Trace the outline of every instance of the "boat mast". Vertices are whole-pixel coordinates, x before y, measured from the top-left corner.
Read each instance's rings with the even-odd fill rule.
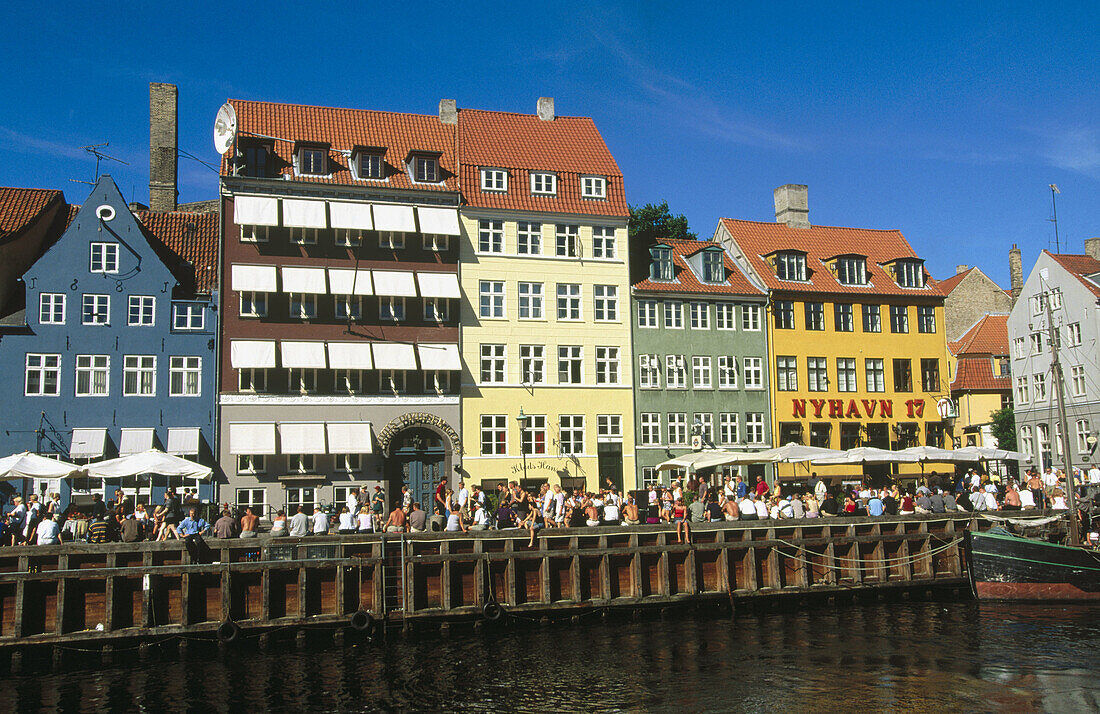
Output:
[[[1063,374],[1060,358],[1060,334],[1055,327],[1050,302],[1050,293],[1044,290],[1040,295],[1045,304],[1049,342],[1052,356],[1051,365],[1053,388],[1055,392],[1062,446],[1063,466],[1066,479],[1066,497],[1070,515],[1070,525],[1069,544],[1074,545],[1079,543],[1079,531],[1076,504],[1075,485],[1070,454],[1068,425],[1063,392]]]

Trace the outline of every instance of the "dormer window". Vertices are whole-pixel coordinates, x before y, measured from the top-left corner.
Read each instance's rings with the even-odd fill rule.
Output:
[[[298,173],[301,175],[325,175],[328,173],[327,168],[327,148],[314,146],[303,146],[298,149]]]
[[[835,265],[837,278],[840,283],[844,285],[867,285],[866,259],[862,256],[844,256],[836,259]]]
[[[508,188],[508,175],[506,171],[502,169],[492,168],[482,168],[480,172],[481,182],[481,190],[491,192],[507,192]]]
[[[723,283],[726,279],[725,270],[723,260],[723,251],[715,249],[709,249],[702,252],[702,277],[704,282],[709,283]]]
[[[921,260],[898,260],[895,264],[895,274],[898,285],[902,287],[913,288],[921,288],[925,287],[923,265]]]
[[[581,192],[582,198],[595,199],[602,199],[606,198],[606,178],[601,176],[581,176]]]
[[[672,249],[666,246],[656,246],[650,249],[651,260],[650,273],[650,278],[655,281],[670,282],[673,280],[673,268]]]
[[[541,195],[556,195],[557,191],[557,178],[556,174],[547,172],[531,172],[531,190],[532,194]]]
[[[437,183],[440,181],[439,154],[421,153],[416,153],[410,152],[410,156],[407,158],[414,182],[421,183]]]
[[[806,258],[805,253],[790,251],[777,253],[775,266],[777,277],[782,280],[803,281],[807,281]]]
[[[379,180],[384,178],[383,161],[384,149],[371,147],[358,149],[356,153],[356,167],[358,178],[364,180]]]
[[[265,178],[271,176],[271,162],[272,148],[269,144],[250,142],[246,143],[242,142],[240,149],[240,158],[243,158],[243,167],[238,163],[238,174],[250,177]]]

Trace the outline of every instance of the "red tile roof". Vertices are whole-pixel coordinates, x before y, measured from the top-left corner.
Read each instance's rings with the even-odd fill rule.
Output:
[[[1100,297],[1100,286],[1084,276],[1100,273],[1100,261],[1088,255],[1070,254],[1055,254],[1044,249],[1044,252],[1069,272],[1075,275],[1095,296]]]
[[[441,123],[438,116],[240,100],[229,100],[237,114],[240,140],[247,140],[249,134],[261,134],[287,140],[273,142],[278,177],[291,176],[294,181],[318,183],[342,184],[428,191],[458,191],[455,154],[455,126]],[[355,178],[349,164],[353,160],[340,151],[349,152],[358,146],[386,148],[383,158],[389,172],[388,181],[362,181]],[[293,154],[297,142],[328,144],[331,176],[294,175]],[[410,151],[439,152],[443,181],[437,184],[412,182],[405,170],[405,160]],[[222,160],[221,173],[228,176],[227,155]]]
[[[134,216],[141,222],[154,246],[159,244],[189,265],[184,266],[168,264],[180,279],[193,280],[195,292],[208,294],[215,288],[218,256],[219,214],[215,212],[199,213],[178,211],[170,212],[136,211]]]
[[[968,269],[954,275],[946,279],[937,281],[940,288],[945,294],[950,294],[960,282],[974,270],[974,268],[968,268]]]
[[[461,165],[461,183],[466,201],[476,207],[623,217],[629,217],[622,174],[591,118],[557,116],[552,120],[541,120],[535,115],[462,109],[458,113],[458,148]],[[510,172],[507,193],[481,191],[480,167],[502,168]],[[555,172],[557,176],[557,196],[531,195],[530,174],[533,170]],[[581,198],[580,177],[584,175],[604,176],[607,180],[606,199]]]
[[[1010,375],[996,375],[993,371],[993,358],[986,356],[971,356],[958,359],[955,377],[951,385],[951,391],[1010,391],[1012,387]]]
[[[65,202],[61,190],[0,187],[0,243],[18,234],[31,224],[49,208],[55,204]]]
[[[752,267],[770,289],[786,292],[813,292],[943,298],[944,293],[928,274],[924,288],[901,288],[882,265],[899,258],[919,258],[900,231],[821,226],[798,229],[779,222],[761,222],[721,218],[721,224],[743,250]],[[807,252],[807,269],[812,272],[807,282],[780,280],[764,257],[782,249]],[[866,255],[868,259],[867,272],[869,286],[842,285],[823,262],[829,258],[846,254]]]
[[[1009,354],[1009,341],[1007,324],[1008,314],[986,314],[957,340],[948,344],[952,353],[959,356],[968,355],[989,355],[1000,356]]]
[[[674,282],[651,281],[648,276],[632,284],[635,290],[651,292],[682,293],[696,293],[714,295],[763,295],[763,291],[754,286],[736,265],[727,253],[723,250],[724,263],[727,280],[722,284],[703,283],[686,262],[686,258],[709,246],[717,246],[713,243],[695,240],[667,240],[652,244],[668,245],[673,249]]]

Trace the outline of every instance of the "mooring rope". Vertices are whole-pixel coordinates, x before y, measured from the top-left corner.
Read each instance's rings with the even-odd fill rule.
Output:
[[[833,556],[834,561],[863,564],[879,563],[883,564],[896,563],[911,563],[923,558],[928,558],[952,547],[963,540],[959,537],[947,542],[943,545],[923,553],[913,554],[891,558],[881,559],[849,558]],[[778,553],[790,559],[814,566],[821,566],[838,570],[843,568],[822,563],[807,560],[785,552],[777,548]],[[815,553],[802,546],[779,539],[777,542],[801,552],[809,552],[824,558],[824,554]]]

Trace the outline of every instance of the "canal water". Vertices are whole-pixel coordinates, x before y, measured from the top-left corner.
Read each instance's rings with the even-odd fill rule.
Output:
[[[388,637],[383,644],[350,638],[335,644],[330,633],[317,632],[300,647],[291,634],[263,650],[253,642],[225,651],[212,644],[190,643],[184,650],[157,647],[144,654],[118,653],[110,666],[72,652],[54,667],[49,658],[24,660],[22,673],[0,679],[0,712],[62,711],[233,712],[423,711],[442,712],[618,712],[925,711],[1098,711],[1100,703],[1100,606],[979,605],[971,602],[906,602],[817,608],[807,611],[728,614],[682,611],[665,618],[585,617],[578,623],[525,623]]]

